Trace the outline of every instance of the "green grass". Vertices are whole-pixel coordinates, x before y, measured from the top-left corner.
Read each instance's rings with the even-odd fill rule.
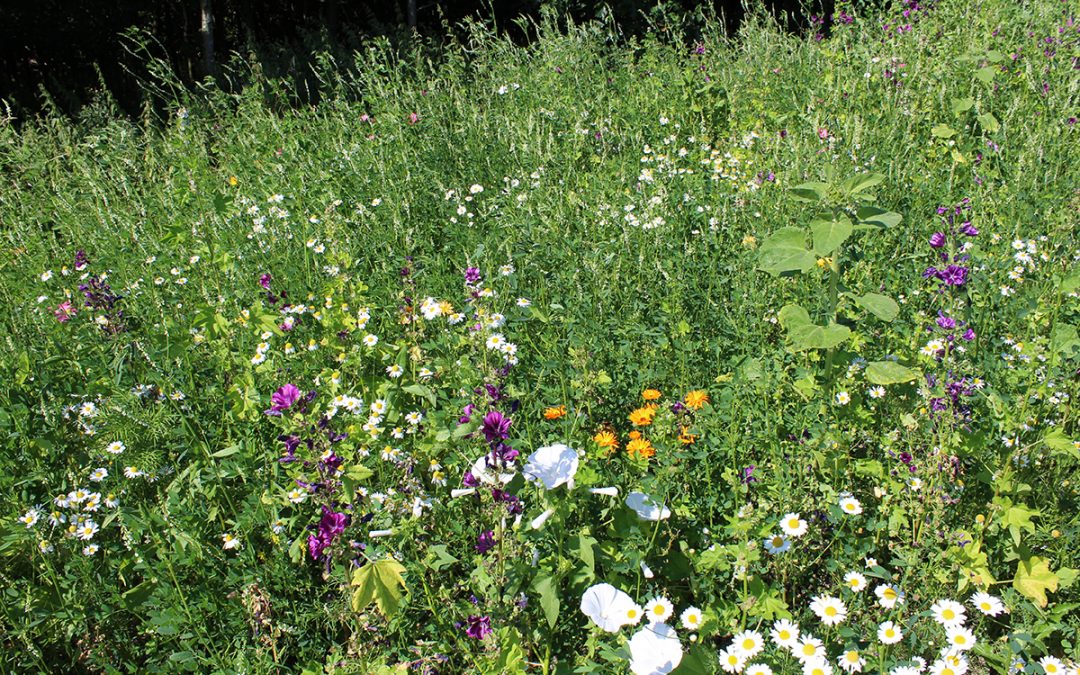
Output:
[[[454,46],[398,51],[378,42],[346,64],[324,59],[322,103],[314,109],[289,106],[291,82],[264,78],[258,65],[235,60],[228,72],[244,90],[183,92],[164,74],[156,90],[175,92],[166,117],[119,118],[105,101],[74,122],[50,115],[21,126],[0,123],[0,290],[4,355],[0,360],[0,552],[4,585],[4,669],[19,670],[258,672],[339,666],[355,673],[446,654],[442,672],[516,672],[517,649],[531,672],[616,672],[625,669],[625,640],[590,630],[577,605],[586,586],[606,580],[642,602],[654,592],[704,609],[709,620],[690,654],[703,659],[741,627],[765,627],[787,611],[806,622],[808,601],[874,555],[907,591],[910,637],[892,653],[917,653],[934,632],[914,621],[938,597],[966,600],[981,569],[1012,613],[978,624],[980,667],[997,671],[1016,653],[1031,663],[1045,653],[1077,657],[1078,558],[1076,271],[1080,172],[1078,34],[1061,2],[940,2],[898,35],[899,8],[838,27],[823,41],[786,34],[755,17],[732,39],[706,23],[701,53],[659,37],[621,43],[610,26],[541,24],[528,47],[514,46],[473,25]],[[347,466],[375,471],[360,484],[436,500],[424,517],[354,499],[392,537],[371,539],[357,522],[345,536],[368,543],[367,558],[400,555],[409,600],[387,621],[373,607],[349,608],[349,550],[324,568],[304,551],[320,505],[354,500],[319,493],[299,507],[284,496],[301,469],[280,464],[279,434],[311,432],[301,419],[265,417],[271,392],[288,382],[320,391],[315,407],[338,393],[391,400],[391,420],[413,408],[425,409],[425,431],[402,441],[422,480],[379,460],[382,439],[363,457],[359,422],[339,450]],[[555,440],[586,450],[578,483],[669,495],[676,516],[662,527],[640,526],[620,501],[519,491],[527,506],[522,530],[503,529],[500,505],[449,499],[483,443],[451,434],[463,407],[487,381],[518,401],[510,440],[523,454]],[[904,219],[892,227],[856,232],[845,245],[833,296],[827,267],[778,278],[757,270],[762,244],[782,226],[806,227],[820,206],[793,199],[796,184],[881,173],[873,201]],[[472,265],[499,294],[477,306],[504,313],[520,362],[506,377],[467,329],[399,321],[402,306],[430,296],[465,308],[461,274]],[[590,437],[610,423],[626,445],[627,417],[645,387],[658,387],[670,403],[690,389],[707,389],[713,402],[693,419],[698,442],[682,447],[671,412],[661,412],[650,462],[602,456]],[[110,466],[104,490],[120,492],[120,508],[100,511],[102,551],[92,557],[45,522],[54,495],[87,486],[87,471]],[[938,262],[926,240],[943,226],[936,210],[966,200],[975,227],[968,285],[942,294],[921,273]],[[776,316],[798,302],[816,323],[839,318],[854,334],[835,350],[796,351]],[[77,249],[122,297],[121,332],[102,330],[78,290]],[[920,355],[940,309],[973,327],[977,337],[943,363]],[[878,403],[851,360],[880,361],[889,356],[938,380],[894,384]],[[817,514],[812,535],[783,558],[763,556],[761,544],[788,511]],[[286,335],[257,281],[267,272],[292,302],[330,308]],[[987,384],[966,397],[969,420],[931,414],[948,378],[977,377]],[[856,634],[826,633],[833,660],[846,641],[867,644],[882,619],[863,596]],[[859,308],[851,298],[872,292],[898,299],[900,316],[887,324]],[[1016,568],[1044,562],[1057,587],[1043,604]],[[865,523],[850,531],[834,502],[845,489],[863,501]],[[1009,279],[1015,239],[1035,241],[1037,251],[1021,282]],[[475,641],[458,626],[471,614],[490,614],[497,638]],[[95,436],[81,433],[64,407],[96,400]],[[906,490],[896,456],[913,453],[927,492]],[[546,578],[562,604],[550,625],[535,583]],[[490,528],[499,534],[498,554],[475,554],[476,534]],[[264,328],[276,333],[266,363],[251,363]],[[53,318],[66,288],[79,315],[65,324]],[[428,459],[444,465],[448,486],[426,483]],[[526,525],[549,505],[557,511],[542,531]],[[160,403],[130,393],[137,384],[161,388]],[[42,522],[29,529],[15,519],[37,505]],[[129,461],[156,479],[123,479]],[[571,414],[550,422],[540,412],[564,404]],[[354,312],[369,306],[372,322],[361,331]],[[128,446],[122,457],[102,452],[115,439]],[[226,532],[240,536],[240,549],[221,549]],[[395,362],[407,371],[400,382],[383,374]],[[417,369],[431,365],[439,377],[422,383]],[[375,350],[361,345],[365,331],[381,337]],[[853,200],[829,195],[828,205],[848,209]],[[288,217],[268,214],[275,194]],[[750,464],[759,483],[739,481]]]

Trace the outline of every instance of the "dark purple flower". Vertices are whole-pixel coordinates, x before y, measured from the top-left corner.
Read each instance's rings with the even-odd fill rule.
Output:
[[[950,265],[939,273],[939,277],[947,286],[962,286],[966,283],[968,272],[966,267],[954,265]]]
[[[475,477],[471,471],[467,471],[463,477],[463,484],[467,487],[475,488],[480,485],[479,480]]]
[[[466,634],[470,637],[480,640],[484,639],[488,635],[492,633],[492,629],[490,623],[490,618],[486,616],[469,615],[467,622]]]
[[[752,475],[756,467],[755,465],[749,465],[743,469],[741,482],[746,485],[750,485],[750,484],[758,481],[759,480]]]
[[[953,330],[956,326],[956,322],[953,318],[946,316],[940,312],[936,320],[936,324],[940,327],[947,330]]]
[[[498,410],[493,410],[487,414],[484,418],[481,426],[481,430],[487,441],[493,445],[507,438],[511,420],[505,417]]]
[[[265,290],[270,291],[270,284],[272,280],[272,276],[268,273],[263,273],[259,278],[259,283],[261,287]]]
[[[464,277],[466,284],[475,285],[479,283],[481,279],[481,277],[479,269],[475,267],[468,267],[465,272]]]
[[[273,416],[279,416],[283,410],[285,410],[292,406],[301,396],[300,390],[293,384],[289,383],[278,389],[271,397],[272,407],[264,412],[265,414]]]
[[[485,554],[492,549],[496,544],[493,530],[486,530],[479,535],[475,547],[476,551],[482,555]]]
[[[975,227],[969,222],[964,222],[960,230],[961,234],[972,237],[979,235],[979,230]]]
[[[968,328],[962,336],[965,341],[971,341],[975,339],[976,335],[973,329]]]
[[[516,515],[523,512],[523,505],[519,497],[511,493],[495,488],[492,491],[492,497],[497,502],[504,503],[510,515]]]
[[[929,242],[930,246],[934,248],[940,248],[944,246],[946,242],[946,238],[944,233],[940,232],[936,232],[931,235]]]
[[[76,271],[81,271],[87,267],[89,263],[87,255],[85,251],[80,249],[76,253],[74,266]]]
[[[466,405],[463,411],[463,415],[459,419],[459,424],[468,424],[471,420],[471,416],[475,409],[474,405],[470,403]]]

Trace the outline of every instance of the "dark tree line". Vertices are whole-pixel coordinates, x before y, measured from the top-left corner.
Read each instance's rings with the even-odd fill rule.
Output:
[[[453,25],[468,17],[487,19],[519,41],[528,39],[513,21],[520,16],[539,18],[541,6],[546,4],[580,21],[609,14],[627,35],[642,32],[656,13],[657,1],[621,0],[307,0],[29,0],[0,0],[0,96],[20,118],[54,105],[63,113],[74,114],[104,93],[124,111],[136,114],[143,98],[138,76],[141,56],[132,45],[139,40],[132,35],[150,36],[153,53],[166,59],[185,85],[215,74],[222,60],[234,52],[255,54],[262,64],[281,64],[278,69],[303,68],[314,47],[348,54],[374,34],[405,41],[414,30],[424,35],[444,35],[446,24]],[[728,29],[736,28],[745,11],[740,0],[663,0],[667,11],[688,13],[708,8],[725,18]],[[755,0],[767,4],[777,15],[796,17],[827,13],[834,0],[807,0],[807,7],[799,0]]]

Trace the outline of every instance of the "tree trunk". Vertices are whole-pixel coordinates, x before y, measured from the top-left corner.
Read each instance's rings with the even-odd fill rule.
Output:
[[[200,33],[202,38],[203,66],[204,76],[212,76],[215,71],[214,50],[213,17],[212,0],[200,0],[201,22]]]
[[[417,24],[417,0],[407,0],[407,24],[410,29],[415,29]]]

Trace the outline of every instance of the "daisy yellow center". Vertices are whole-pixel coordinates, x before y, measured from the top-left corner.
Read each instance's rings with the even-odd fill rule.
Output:
[[[860,582],[857,578],[854,578],[849,581],[849,586],[853,588],[857,587],[858,586]]]
[[[883,597],[889,600],[893,600],[897,598],[897,594],[895,590],[891,588],[887,588],[883,593]]]
[[[957,634],[953,640],[955,644],[960,645],[966,644],[966,637],[962,634]]]
[[[656,604],[655,606],[654,604],[653,612],[656,614],[663,614],[665,609],[663,605],[661,604]]]
[[[831,617],[836,616],[837,612],[836,608],[832,606],[829,606],[825,608],[824,612],[826,615]]]
[[[954,670],[950,667],[946,667],[941,671],[941,675],[956,675]]]
[[[989,612],[991,609],[991,604],[988,602],[983,601],[979,606],[981,610],[985,612]]]
[[[784,541],[782,537],[777,536],[772,539],[772,544],[774,548],[779,548],[783,545]]]
[[[728,659],[728,663],[732,665],[737,665],[739,660],[738,656],[734,654],[729,654],[727,658]]]
[[[891,628],[890,628],[885,631],[885,636],[889,638],[890,638],[894,637],[895,633],[895,631]]]
[[[814,655],[816,652],[816,647],[812,644],[807,644],[803,645],[802,650],[805,655],[810,656]]]
[[[692,625],[696,625],[698,622],[698,617],[695,615],[691,615],[687,617],[687,623],[691,624]]]
[[[952,620],[955,616],[955,612],[950,608],[943,609],[942,616],[947,620]]]
[[[799,525],[799,520],[797,519],[790,519],[788,523],[789,528],[793,529],[797,529]]]
[[[849,662],[854,663],[859,660],[859,655],[857,651],[852,650],[845,653],[845,659]]]
[[[778,634],[780,640],[788,640],[791,638],[791,634],[788,630],[784,629],[779,631]]]
[[[755,645],[755,640],[748,638],[743,640],[743,650],[752,650]]]
[[[825,675],[825,671],[821,668],[820,667],[816,667],[811,670],[811,675]]]
[[[636,618],[637,614],[637,613],[636,609],[629,609],[627,613],[628,618],[632,619]]]
[[[1056,665],[1051,663],[1049,663],[1043,666],[1046,673],[1050,674],[1057,673],[1058,669]]]

